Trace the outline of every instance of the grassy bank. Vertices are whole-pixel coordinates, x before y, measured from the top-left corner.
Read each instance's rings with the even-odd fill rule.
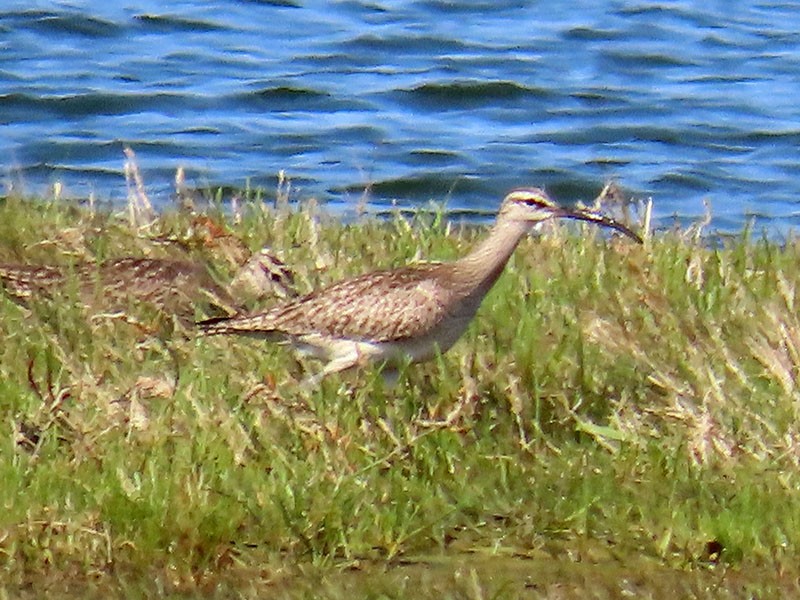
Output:
[[[739,238],[714,251],[688,232],[659,233],[642,246],[599,236],[596,230],[555,228],[523,243],[464,338],[438,361],[406,368],[395,387],[386,387],[377,369],[328,378],[315,393],[300,393],[296,383],[314,363],[299,363],[285,348],[242,338],[196,339],[184,330],[148,326],[164,315],[136,314],[137,324],[81,311],[68,288],[52,302],[34,302],[26,308],[0,297],[0,470],[4,504],[0,519],[0,593],[38,597],[42,590],[93,595],[222,595],[418,597],[422,585],[442,597],[613,597],[630,591],[655,597],[741,597],[796,592],[800,543],[800,429],[797,381],[800,347],[797,312],[800,248]],[[240,223],[214,210],[202,217],[167,213],[147,227],[135,228],[119,216],[54,202],[8,199],[0,203],[0,262],[69,263],[123,256],[170,256],[205,261],[224,282],[235,268],[231,253],[268,244],[293,268],[301,292],[348,275],[419,259],[447,259],[462,254],[483,232],[430,216],[339,224],[309,205],[293,211],[245,201]]]

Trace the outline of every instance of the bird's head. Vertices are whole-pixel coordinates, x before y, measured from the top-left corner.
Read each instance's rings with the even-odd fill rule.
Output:
[[[265,246],[256,253],[239,269],[229,285],[235,297],[245,297],[249,300],[259,300],[272,296],[276,296],[284,300],[298,295],[295,285],[293,270],[275,255],[271,249]]]
[[[498,219],[527,223],[532,227],[550,219],[562,218],[580,220],[615,229],[642,244],[641,237],[625,225],[602,214],[588,209],[568,208],[556,204],[542,188],[521,188],[510,192],[502,202]]]

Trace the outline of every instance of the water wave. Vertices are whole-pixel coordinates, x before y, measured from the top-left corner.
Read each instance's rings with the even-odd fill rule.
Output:
[[[107,2],[47,3],[33,8],[21,0],[8,0],[0,10],[0,167],[8,186],[25,185],[34,194],[57,181],[72,194],[125,198],[122,146],[132,145],[152,198],[169,202],[175,169],[181,165],[196,188],[234,190],[248,182],[273,187],[278,170],[294,180],[293,193],[344,205],[367,191],[370,206],[412,206],[438,198],[465,215],[493,210],[506,190],[521,185],[544,185],[562,201],[589,200],[610,177],[623,184],[631,196],[655,198],[657,218],[691,220],[704,213],[704,201],[711,200],[721,228],[743,224],[754,215],[772,230],[796,222],[796,200],[800,195],[800,109],[796,93],[799,76],[800,12],[787,2],[621,4],[606,1],[549,7],[516,0],[453,3],[442,0],[384,3],[349,0],[335,5],[275,0],[214,0],[163,4],[142,0],[135,8]]]

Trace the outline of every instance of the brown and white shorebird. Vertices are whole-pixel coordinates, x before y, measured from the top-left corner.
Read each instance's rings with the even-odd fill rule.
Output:
[[[641,243],[641,238],[626,226],[594,211],[561,207],[554,203],[541,188],[512,190],[503,201],[495,223],[487,237],[465,256],[452,262],[415,264],[395,269],[372,272],[344,280],[256,314],[206,320],[198,324],[203,335],[238,334],[291,343],[295,348],[328,362],[320,372],[306,381],[312,386],[324,376],[369,362],[385,363],[389,368],[405,361],[417,362],[426,360],[446,351],[459,339],[476,313],[483,299],[495,283],[520,240],[540,223],[557,218],[576,219],[615,229]]]
[[[0,287],[18,304],[26,305],[32,302],[52,299],[56,294],[71,291],[73,285],[78,299],[90,313],[107,312],[124,312],[138,304],[147,304],[167,315],[173,316],[186,325],[194,325],[196,309],[200,308],[209,316],[234,315],[243,311],[246,306],[269,297],[285,299],[297,296],[292,271],[269,248],[263,247],[242,263],[227,286],[219,285],[204,264],[185,260],[158,258],[128,257],[111,259],[98,263],[85,261],[69,266],[17,264],[0,264]]]
[[[203,265],[187,261],[164,259],[127,257],[107,260],[101,263],[83,262],[72,266],[22,265],[0,265],[0,286],[17,302],[24,305],[34,301],[50,299],[60,292],[68,292],[73,284],[79,301],[92,313],[103,312],[126,311],[136,304],[146,303],[188,324],[194,321],[196,306],[203,306],[216,315],[233,315],[240,310],[232,295],[215,281]]]

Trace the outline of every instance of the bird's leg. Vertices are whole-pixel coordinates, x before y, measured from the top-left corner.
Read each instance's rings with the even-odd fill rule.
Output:
[[[381,370],[381,374],[383,381],[384,385],[388,388],[392,388],[396,386],[399,379],[400,374],[398,369],[393,367],[383,366],[385,367]]]
[[[347,370],[356,367],[362,367],[373,361],[379,352],[373,345],[359,342],[347,341],[338,341],[329,348],[328,361],[320,372],[304,380],[300,387],[307,390],[316,387],[322,379],[330,374]],[[392,374],[388,373],[389,383],[393,383]],[[394,376],[396,381],[396,373]]]
[[[325,375],[324,370],[304,378],[300,383],[299,386],[300,391],[306,393],[310,393],[319,387],[321,381]]]
[[[361,363],[361,355],[356,351],[335,357],[326,364],[322,370],[315,374],[304,379],[300,385],[301,390],[310,391],[318,387],[322,379],[331,374],[346,370],[356,366]]]

